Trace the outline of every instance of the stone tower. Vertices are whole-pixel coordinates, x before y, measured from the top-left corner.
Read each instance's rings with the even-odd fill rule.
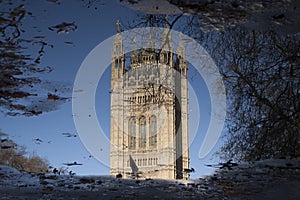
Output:
[[[188,66],[186,60],[185,49],[181,40],[178,46],[175,55],[173,48],[172,37],[168,29],[166,29],[161,40],[163,44],[163,48],[157,50],[152,40],[151,33],[148,39],[148,43],[144,49],[132,51],[129,56],[130,62],[126,67],[123,43],[123,39],[120,33],[120,23],[117,21],[118,30],[114,39],[112,57],[111,82],[111,106],[110,139],[111,143],[110,156],[110,171],[111,175],[122,174],[123,177],[134,177],[139,176],[147,178],[176,179],[189,179],[189,145],[188,122],[188,91],[187,78]]]

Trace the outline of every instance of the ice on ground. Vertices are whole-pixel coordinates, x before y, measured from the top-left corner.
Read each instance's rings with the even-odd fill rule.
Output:
[[[34,187],[39,186],[39,179],[36,175],[27,173],[23,173],[11,167],[0,165],[0,178],[1,176],[0,182],[0,186],[10,186],[25,187],[29,186]]]
[[[285,196],[289,199],[300,199],[300,181],[299,177],[300,173],[300,159],[276,159],[274,160],[267,160],[248,163],[240,163],[230,167],[217,170],[215,174],[201,178],[188,180],[176,180],[172,181],[151,179],[120,179],[110,176],[82,176],[47,174],[33,174],[22,172],[10,167],[0,165],[0,199],[27,199],[96,199],[94,198],[108,199],[176,199],[266,199],[266,197],[276,199]]]

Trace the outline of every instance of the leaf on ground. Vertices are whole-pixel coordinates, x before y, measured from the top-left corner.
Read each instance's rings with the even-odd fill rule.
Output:
[[[64,100],[62,101],[67,100],[70,98],[61,97],[57,95],[49,93],[48,94],[47,100],[48,99],[49,100],[53,100],[55,101],[60,100]]]
[[[71,23],[63,22],[60,24],[48,27],[48,29],[52,31],[56,31],[58,34],[63,33],[69,33],[71,31],[76,31],[77,29],[77,25],[73,22]]]
[[[60,4],[59,0],[47,0],[48,2]]]

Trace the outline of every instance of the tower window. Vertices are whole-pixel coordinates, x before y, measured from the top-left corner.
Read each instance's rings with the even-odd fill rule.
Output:
[[[166,53],[164,55],[163,53],[164,63],[166,63],[168,62],[168,57]]]
[[[149,140],[150,144],[150,147],[156,147],[157,145],[157,121],[155,116],[151,116],[150,121],[150,136]]]
[[[142,116],[140,119],[139,124],[139,147],[141,148],[145,148],[146,146],[146,121],[145,117]]]
[[[129,143],[128,148],[131,149],[135,149],[136,147],[136,123],[134,118],[131,118],[129,121],[129,132],[128,141]]]
[[[116,45],[116,49],[119,49],[121,47],[118,45]]]
[[[117,58],[115,61],[115,67],[118,67],[116,68],[121,67],[121,62],[122,64],[121,59],[122,58]]]

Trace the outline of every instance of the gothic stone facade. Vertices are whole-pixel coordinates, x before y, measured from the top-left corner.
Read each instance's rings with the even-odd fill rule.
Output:
[[[171,41],[171,35],[161,39],[168,42],[170,50],[157,50],[150,36],[148,41],[147,48],[131,52],[129,66],[125,66],[125,57],[124,53],[123,40],[119,31],[114,40],[114,45],[112,55],[111,86],[111,112],[110,135],[111,144],[110,155],[110,171],[111,175],[122,174],[123,177],[132,177],[133,174],[138,174],[143,177],[148,178],[175,179],[188,179],[190,175],[184,171],[190,168],[189,163],[188,113],[187,63],[185,57],[185,49],[181,41],[174,55],[173,46],[169,41]]]

